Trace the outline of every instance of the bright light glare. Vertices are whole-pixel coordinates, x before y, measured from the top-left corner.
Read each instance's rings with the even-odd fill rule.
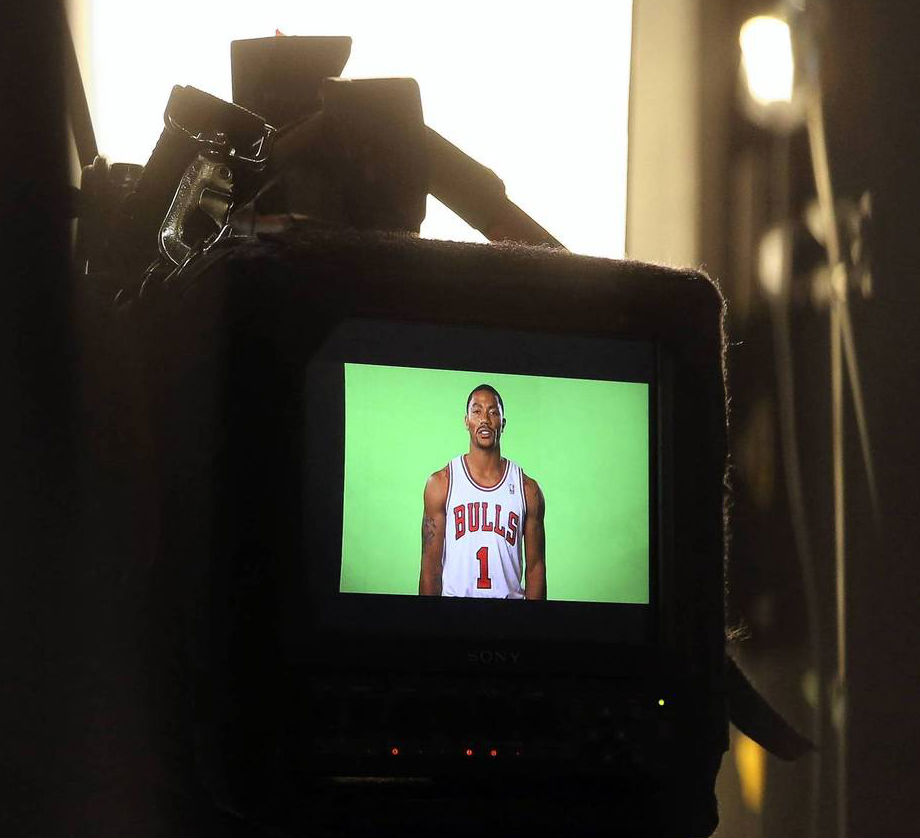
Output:
[[[782,227],[773,227],[764,234],[760,242],[758,252],[758,275],[762,288],[768,297],[779,297],[784,289],[786,270],[786,234]]]
[[[624,253],[628,106],[632,1],[618,0],[603,4],[574,0],[550,11],[491,0],[469,0],[464,5],[447,7],[426,0],[356,1],[332,3],[227,0],[219,5],[167,0],[143,4],[106,0],[71,0],[71,13],[88,20],[88,44],[83,45],[82,65],[100,148],[110,161],[145,163],[162,129],[162,113],[173,84],[192,85],[227,100],[231,99],[230,40],[274,35],[276,28],[289,35],[350,35],[353,39],[352,55],[344,72],[346,78],[412,76],[419,81],[426,123],[505,180],[508,196],[573,251],[619,258]],[[483,242],[483,237],[430,197],[423,236]]]
[[[750,19],[742,27],[740,33],[742,61],[751,97],[760,104],[767,105],[778,102],[792,102],[794,75],[794,63],[789,25],[778,17],[758,16]]]

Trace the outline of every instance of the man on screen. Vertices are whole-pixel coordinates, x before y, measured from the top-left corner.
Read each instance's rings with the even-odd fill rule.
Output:
[[[480,384],[468,396],[464,422],[470,437],[469,452],[455,458],[428,478],[424,493],[419,594],[437,596],[546,599],[544,518],[545,502],[538,484],[524,474],[519,465],[501,457],[500,439],[506,425],[501,396],[490,384]]]

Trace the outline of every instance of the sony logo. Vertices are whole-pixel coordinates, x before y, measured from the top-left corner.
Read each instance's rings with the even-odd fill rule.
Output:
[[[484,649],[485,650],[471,650],[467,652],[467,659],[469,663],[488,665],[502,665],[517,664],[520,659],[520,651],[504,651]]]

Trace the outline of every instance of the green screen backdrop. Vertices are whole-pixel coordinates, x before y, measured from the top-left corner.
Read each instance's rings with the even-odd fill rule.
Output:
[[[345,483],[341,591],[346,593],[417,594],[420,565],[423,492],[427,477],[470,446],[464,422],[466,396],[477,384],[488,383],[501,392],[507,425],[501,441],[502,455],[517,462],[540,485],[545,497],[547,599],[590,602],[649,603],[649,384],[427,369],[346,363],[345,368]]]

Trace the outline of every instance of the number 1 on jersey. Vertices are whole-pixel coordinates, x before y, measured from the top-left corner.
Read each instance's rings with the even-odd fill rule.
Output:
[[[489,576],[488,555],[488,546],[483,546],[477,551],[476,555],[480,568],[480,572],[477,581],[477,589],[492,589],[491,580]]]

